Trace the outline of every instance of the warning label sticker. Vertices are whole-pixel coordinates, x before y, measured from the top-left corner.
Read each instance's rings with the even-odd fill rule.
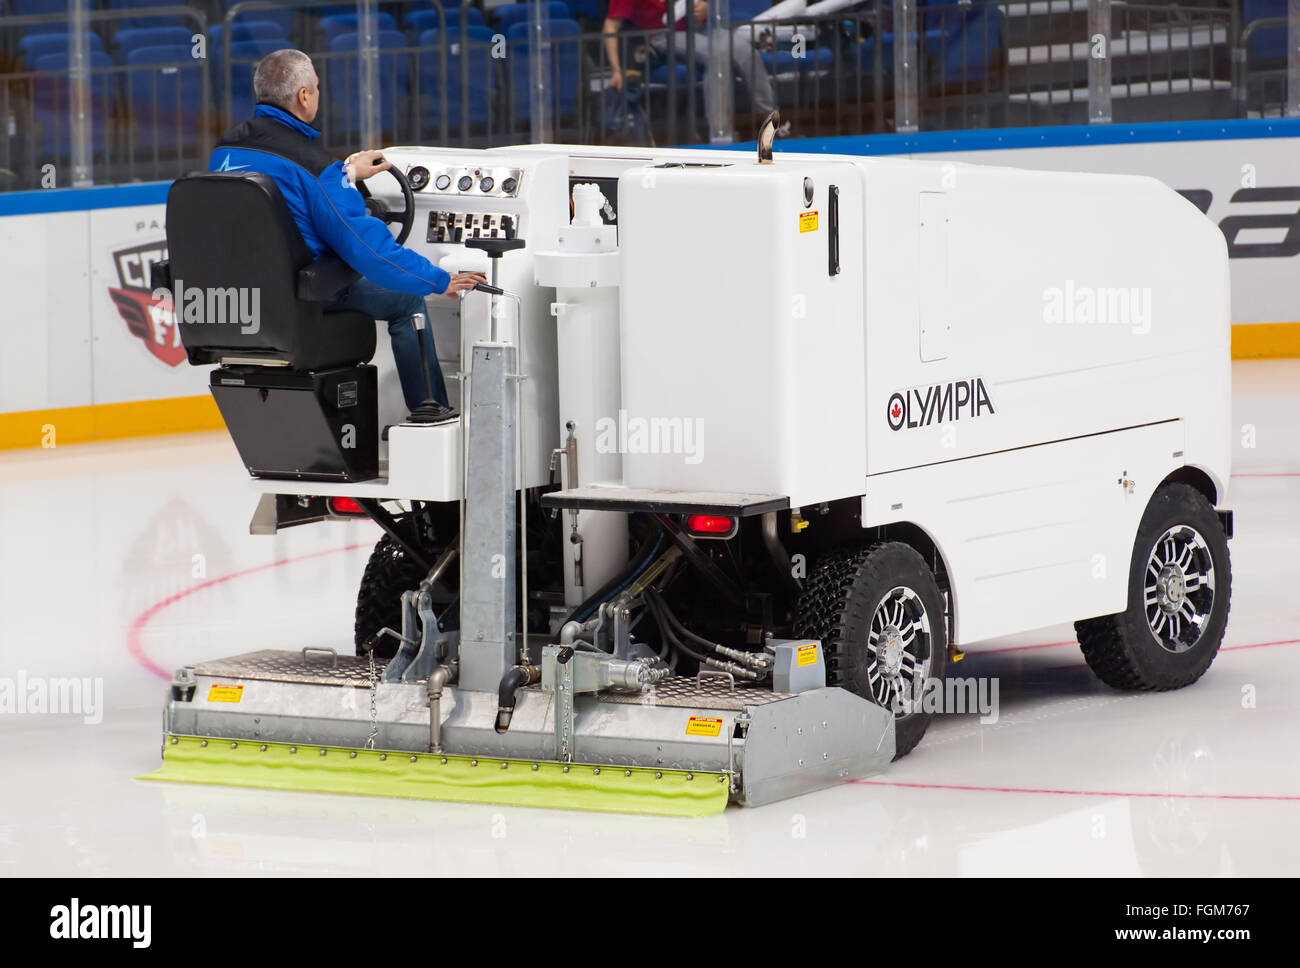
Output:
[[[686,736],[703,736],[716,737],[720,735],[723,720],[719,718],[693,716],[688,719],[686,730]]]
[[[807,643],[797,647],[796,654],[796,660],[797,666],[804,666],[816,664],[818,655],[818,647],[816,643]]]
[[[208,702],[218,702],[237,703],[241,702],[244,685],[240,684],[217,684],[210,686],[208,697]]]
[[[814,210],[801,213],[799,220],[799,228],[800,234],[818,231],[818,212]]]

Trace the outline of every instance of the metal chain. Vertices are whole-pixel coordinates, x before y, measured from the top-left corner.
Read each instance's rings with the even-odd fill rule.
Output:
[[[374,742],[378,734],[377,721],[377,706],[376,702],[377,682],[374,648],[376,643],[372,642],[372,646],[368,653],[369,659],[369,686],[370,708],[370,733],[366,743],[366,749],[370,750],[374,749]]]

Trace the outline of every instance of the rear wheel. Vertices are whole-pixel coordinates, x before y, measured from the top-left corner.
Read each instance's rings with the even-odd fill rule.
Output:
[[[375,640],[374,636],[385,627],[401,632],[401,597],[403,592],[415,589],[426,576],[426,571],[390,536],[385,534],[377,543],[366,566],[358,593],[355,617],[354,638],[357,655],[366,654],[373,640],[375,657],[387,659],[395,656],[399,642],[388,635]],[[456,600],[454,590],[443,578],[433,589],[434,610],[444,628],[454,626],[457,610],[447,607]],[[441,553],[441,549],[426,549],[431,561]],[[457,570],[453,568],[448,570],[455,576]]]
[[[913,548],[898,541],[841,550],[826,554],[809,577],[796,609],[795,636],[821,639],[827,664],[829,685],[839,685],[895,713],[896,759],[907,754],[921,741],[932,715],[923,709],[922,698],[927,680],[944,678],[948,648],[944,599],[926,562]]]
[[[1185,686],[1199,679],[1213,662],[1225,633],[1231,593],[1231,569],[1226,537],[1212,505],[1201,493],[1187,484],[1171,483],[1157,490],[1142,518],[1131,559],[1127,609],[1121,613],[1074,623],[1084,657],[1097,676],[1115,689],[1166,690]]]

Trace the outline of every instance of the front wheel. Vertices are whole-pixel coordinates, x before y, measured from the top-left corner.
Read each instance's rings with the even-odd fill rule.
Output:
[[[1085,660],[1101,680],[1116,688],[1135,690],[1167,690],[1189,685],[1204,675],[1217,654],[1226,629],[1231,590],[1231,567],[1226,537],[1214,508],[1201,492],[1183,483],[1169,483],[1156,491],[1140,523],[1131,561],[1127,609],[1121,613],[1074,623]]]
[[[931,718],[922,701],[927,680],[942,680],[946,672],[948,646],[944,599],[926,562],[913,548],[897,541],[833,551],[821,560],[807,582],[796,609],[795,636],[821,639],[826,659],[829,685],[838,685],[895,713],[895,760],[911,751],[922,739]]]

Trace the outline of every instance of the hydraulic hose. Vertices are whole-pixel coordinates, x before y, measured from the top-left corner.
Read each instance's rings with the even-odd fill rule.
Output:
[[[638,577],[654,558],[662,544],[664,537],[660,531],[654,541],[646,540],[635,554],[627,569],[610,580],[576,608],[564,621],[584,622],[601,603],[617,594]]]
[[[495,728],[497,733],[503,733],[508,730],[515,708],[517,691],[524,686],[534,684],[541,679],[541,666],[519,665],[507,670],[499,685],[499,706]]]

